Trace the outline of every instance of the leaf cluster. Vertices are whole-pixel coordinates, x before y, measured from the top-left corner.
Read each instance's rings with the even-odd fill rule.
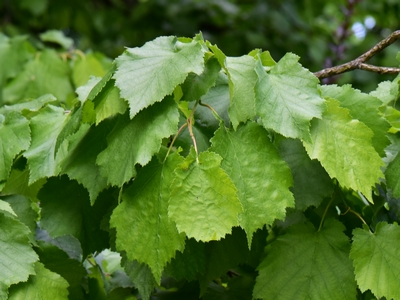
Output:
[[[101,54],[71,51],[64,37],[54,32],[44,37],[65,46],[63,50],[37,49],[23,37],[0,37],[0,60],[9,66],[1,70],[0,109],[0,227],[1,243],[0,298],[115,299],[169,299],[173,298],[214,299],[367,299],[371,296],[400,299],[400,289],[396,284],[400,269],[398,239],[399,159],[398,118],[399,78],[382,83],[369,95],[346,85],[321,85],[316,77],[299,63],[298,55],[289,52],[276,62],[268,51],[254,50],[240,57],[229,57],[199,34],[192,38],[160,37],[138,48],[128,48],[111,63]]]

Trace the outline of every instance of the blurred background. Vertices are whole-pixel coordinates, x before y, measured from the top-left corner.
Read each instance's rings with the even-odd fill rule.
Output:
[[[89,50],[100,51],[113,59],[123,52],[124,47],[137,47],[159,36],[170,35],[192,37],[201,30],[205,39],[217,44],[228,56],[241,56],[256,48],[270,51],[275,60],[279,60],[286,52],[292,52],[300,56],[302,65],[313,72],[351,60],[365,52],[378,42],[400,27],[400,1],[396,0],[302,0],[253,0],[116,0],[70,0],[66,1],[48,0],[0,0],[0,32],[10,37],[22,34],[29,34],[33,38],[50,29],[62,30],[64,34],[74,40],[74,47],[85,51]],[[393,79],[395,76],[386,76],[360,71],[354,71],[328,80],[324,83],[352,83],[354,87],[367,91],[374,89],[380,81]],[[394,67],[400,65],[395,56],[400,50],[400,41],[392,45],[369,62],[373,64]]]

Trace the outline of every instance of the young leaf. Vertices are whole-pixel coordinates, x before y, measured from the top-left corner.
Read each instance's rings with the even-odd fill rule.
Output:
[[[120,56],[116,60],[118,68],[114,76],[116,82],[116,86],[120,89],[122,98],[128,100],[130,111],[130,117],[132,118],[140,111],[156,102],[162,101],[165,96],[172,94],[176,86],[182,83],[190,72],[201,74],[203,70],[204,64],[202,47],[199,42],[193,41],[189,43],[183,43],[178,41],[176,37],[171,36],[169,37],[160,37],[150,42],[139,48],[129,48]]]
[[[222,158],[218,154],[211,152],[201,152],[196,161],[196,154],[193,149],[182,164],[178,166],[175,171],[176,177],[172,184],[169,211],[169,215],[173,221],[175,221],[180,232],[185,232],[187,236],[203,241],[218,240],[231,232],[232,227],[238,225],[238,214],[243,210],[236,194],[236,189],[232,181],[220,166]]]
[[[226,67],[228,72],[230,91],[230,96],[231,104],[229,108],[229,115],[234,129],[236,129],[240,122],[244,123],[249,119],[255,118],[255,95],[254,88],[257,81],[257,75],[255,71],[256,61],[253,57],[247,55],[239,57],[226,57]]]
[[[389,143],[389,139],[387,138],[386,134],[390,127],[390,124],[380,115],[379,108],[383,103],[378,99],[370,95],[362,93],[358,90],[354,89],[349,85],[340,86],[332,85],[321,85],[322,96],[334,98],[340,102],[340,106],[349,110],[352,117],[362,122],[366,125],[373,131],[372,144],[377,152],[383,157],[385,153],[384,150]]]
[[[398,284],[398,278],[400,278],[400,265],[398,259],[400,252],[400,227],[396,224],[388,224],[384,222],[379,222],[376,227],[375,233],[371,233],[367,228],[361,229],[358,228],[353,230],[353,242],[350,253],[350,256],[353,261],[356,279],[360,290],[364,292],[369,289],[373,292],[375,296],[379,298],[384,297],[387,299],[400,299],[400,288]]]
[[[28,149],[31,139],[30,134],[29,121],[18,112],[11,112],[5,115],[0,114],[0,181],[6,180],[10,173],[14,158],[18,154],[22,151]]]
[[[160,150],[162,139],[168,137],[176,132],[179,119],[179,113],[176,104],[172,98],[168,97],[164,102],[157,103],[142,111],[131,120],[126,115],[120,117],[115,127],[107,138],[108,146],[105,150],[101,152],[97,158],[97,163],[100,167],[101,174],[108,179],[108,183],[112,185],[121,186],[126,182],[136,175],[135,164],[145,165],[150,161],[152,156]]]
[[[383,177],[380,167],[383,166],[383,162],[371,144],[372,132],[366,125],[357,120],[352,119],[348,110],[339,106],[339,102],[328,97],[327,102],[327,109],[321,120],[313,120],[311,131],[312,143],[304,142],[305,147],[309,155],[313,159],[318,159],[329,174],[331,178],[335,177],[344,186],[360,192],[369,199],[371,199],[371,187]]]
[[[131,185],[124,193],[122,197],[123,201],[113,212],[110,223],[117,231],[116,245],[118,250],[124,250],[129,260],[136,260],[141,263],[146,263],[151,269],[157,282],[160,282],[162,272],[165,266],[170,259],[175,256],[176,251],[183,251],[184,247],[185,236],[178,233],[175,223],[168,218],[168,201],[170,192],[170,188],[173,178],[173,171],[176,167],[183,159],[179,154],[175,153],[170,155],[164,164],[159,163],[156,157],[142,169]]]
[[[320,96],[317,89],[318,79],[311,73],[302,67],[298,62],[299,57],[288,52],[267,74],[260,60],[256,64],[256,70],[258,77],[258,81],[255,88],[256,94],[256,114],[260,116],[264,127],[268,129],[272,129],[281,134],[287,137],[298,138],[309,141],[310,137],[309,129],[310,125],[310,120],[314,118],[320,118],[324,109],[324,101]]]
[[[239,224],[246,231],[249,245],[251,245],[252,235],[257,229],[262,227],[266,224],[271,224],[276,219],[283,219],[286,213],[285,208],[294,206],[294,200],[289,188],[293,182],[290,170],[284,161],[280,158],[277,150],[270,141],[266,130],[256,123],[249,122],[245,125],[239,126],[236,131],[228,130],[223,126],[216,132],[212,142],[212,146],[211,150],[216,152],[224,158],[222,161],[221,166],[232,180],[238,191],[238,196],[243,208],[243,213],[239,213]]]
[[[6,211],[0,209],[0,250],[0,299],[7,299],[7,291],[10,285],[27,280],[29,275],[35,274],[34,264],[39,258],[32,248],[29,242],[29,238],[30,230],[13,215]]]
[[[30,171],[29,185],[33,183],[39,179],[52,176],[57,175],[59,171],[59,165],[55,158],[56,156],[56,146],[57,138],[62,129],[67,116],[64,112],[64,109],[50,105],[41,110],[39,114],[32,118],[30,122],[31,130],[32,142],[28,150],[22,154],[27,158]]]
[[[9,293],[9,300],[32,299],[54,299],[65,300],[69,299],[68,296],[68,291],[67,289],[69,285],[67,281],[57,273],[52,272],[44,267],[42,263],[37,262],[35,265],[35,275],[30,276],[29,280],[26,282],[20,283],[11,287]]]
[[[266,258],[258,268],[259,272],[253,294],[254,298],[271,299],[335,299],[340,300],[356,298],[356,284],[354,278],[353,270],[349,256],[350,246],[348,238],[343,232],[345,228],[338,220],[328,219],[320,231],[316,231],[312,223],[298,224],[289,228],[287,233],[272,243],[272,247]]]
[[[289,166],[292,172],[294,183],[293,187],[291,189],[295,197],[296,209],[303,210],[312,205],[316,207],[322,202],[323,198],[329,196],[333,191],[333,185],[331,179],[318,160],[311,160],[302,144],[299,140],[289,139],[284,139],[279,144],[279,152],[283,160],[285,160]]]

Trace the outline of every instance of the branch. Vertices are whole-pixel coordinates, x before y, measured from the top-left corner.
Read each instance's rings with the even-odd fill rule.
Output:
[[[400,29],[391,34],[385,39],[381,41],[377,44],[371,49],[357,58],[349,62],[334,67],[326,68],[313,74],[318,78],[321,79],[341,74],[352,70],[359,69],[374,72],[381,74],[396,74],[400,73],[400,68],[388,67],[382,67],[366,64],[367,61],[400,38]]]

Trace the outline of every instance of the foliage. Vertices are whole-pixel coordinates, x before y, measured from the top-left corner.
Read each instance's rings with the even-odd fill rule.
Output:
[[[1,239],[0,298],[115,299],[253,299],[369,299],[373,296],[400,299],[400,289],[397,284],[400,269],[398,240],[399,230],[399,134],[397,101],[400,95],[399,78],[381,83],[373,93],[364,93],[348,85],[321,85],[316,77],[299,63],[299,57],[289,52],[276,62],[269,53],[257,49],[241,57],[226,56],[221,50],[198,34],[194,38],[160,37],[138,48],[129,48],[112,62],[100,53],[73,50],[60,32],[51,32],[40,37],[58,44],[59,48],[38,49],[24,37],[0,36],[0,61],[8,65],[1,70],[0,109],[0,229]]]

